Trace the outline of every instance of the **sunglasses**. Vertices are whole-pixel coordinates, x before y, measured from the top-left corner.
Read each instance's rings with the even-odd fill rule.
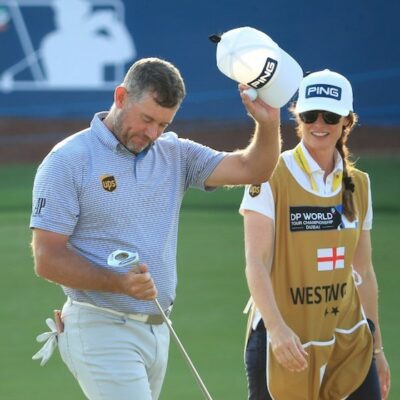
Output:
[[[300,120],[307,124],[309,124],[314,123],[317,119],[319,114],[321,114],[325,123],[330,125],[334,125],[338,124],[342,116],[338,114],[332,112],[320,110],[314,110],[305,112],[299,114]]]

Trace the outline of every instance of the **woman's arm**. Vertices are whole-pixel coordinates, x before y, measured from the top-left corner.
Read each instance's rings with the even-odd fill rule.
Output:
[[[246,275],[249,288],[253,299],[262,316],[265,325],[268,332],[272,350],[279,363],[291,371],[301,371],[307,368],[307,353],[303,348],[299,338],[286,324],[279,310],[275,299],[270,276],[274,244],[274,222],[269,218],[257,212],[246,210],[244,214],[245,241],[246,263]]]
[[[383,400],[387,399],[390,388],[390,369],[383,350],[383,346],[382,337],[380,329],[378,313],[378,287],[375,273],[372,262],[372,250],[370,234],[370,230],[362,230],[357,247],[354,255],[353,264],[355,270],[362,277],[362,283],[358,287],[359,295],[366,315],[374,324],[376,329],[374,336],[374,349],[381,388],[381,395]]]

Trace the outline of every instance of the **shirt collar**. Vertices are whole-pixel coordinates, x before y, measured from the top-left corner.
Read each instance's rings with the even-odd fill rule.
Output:
[[[108,128],[103,121],[109,113],[107,112],[97,112],[94,116],[91,122],[90,127],[97,137],[105,146],[113,151],[121,151],[124,147],[115,136]]]
[[[309,167],[311,173],[314,173],[319,171],[323,171],[315,160],[314,160],[302,141],[301,140],[300,144],[305,157]],[[343,171],[343,160],[339,152],[335,149],[334,157],[335,159],[335,165],[333,170],[332,173],[335,173],[339,171]]]

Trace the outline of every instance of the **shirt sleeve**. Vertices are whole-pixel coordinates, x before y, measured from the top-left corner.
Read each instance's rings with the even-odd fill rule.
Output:
[[[217,166],[227,154],[226,152],[222,152],[212,149],[209,147],[187,139],[182,139],[184,147],[185,145],[186,171],[186,188],[192,187],[204,190],[210,190],[214,189],[205,186],[205,182]]]
[[[273,196],[269,182],[266,182],[260,185],[247,185],[245,188],[243,198],[239,209],[239,213],[243,215],[245,210],[249,210],[253,211],[258,212],[270,218],[274,221],[275,217],[275,204]]]
[[[368,205],[367,210],[363,224],[362,229],[363,230],[371,230],[372,228],[373,217],[372,198],[370,180],[368,175],[367,174],[368,188]]]
[[[65,159],[57,151],[49,154],[39,167],[36,174],[33,188],[32,211],[30,223],[30,228],[38,228],[70,236],[73,232],[79,217],[80,210],[79,203],[77,185],[77,170],[74,173],[72,164]]]

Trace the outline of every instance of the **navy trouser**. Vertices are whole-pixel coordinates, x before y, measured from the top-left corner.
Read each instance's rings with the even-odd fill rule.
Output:
[[[245,359],[246,372],[248,385],[248,400],[272,400],[268,392],[266,380],[266,332],[262,319],[258,325],[256,330],[252,331],[246,348]],[[364,381],[360,387],[347,398],[347,400],[381,400],[379,380],[375,360],[373,357],[369,371]],[[374,328],[370,325],[372,329]]]

